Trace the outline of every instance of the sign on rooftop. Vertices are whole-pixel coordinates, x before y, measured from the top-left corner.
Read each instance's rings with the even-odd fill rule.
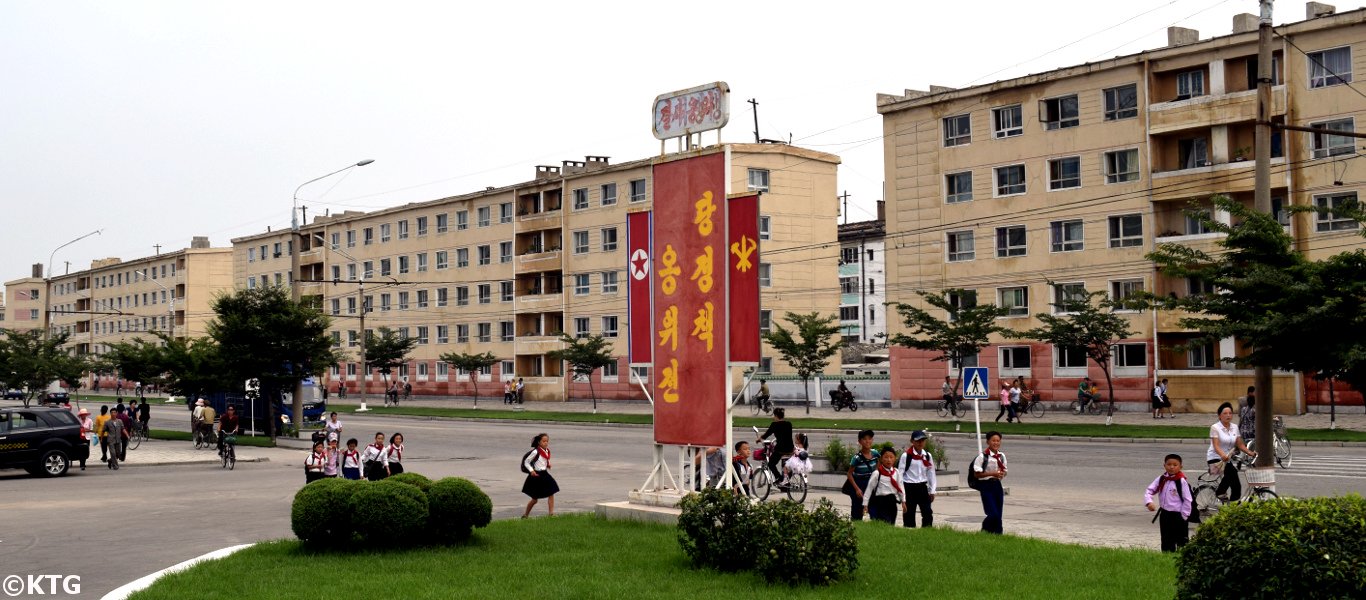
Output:
[[[722,128],[727,124],[729,117],[729,85],[720,81],[656,96],[653,107],[653,132],[655,139],[664,140]]]

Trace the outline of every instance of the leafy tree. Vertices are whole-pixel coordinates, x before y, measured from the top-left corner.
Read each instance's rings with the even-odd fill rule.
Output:
[[[787,312],[783,318],[794,327],[791,331],[776,322],[771,331],[763,336],[765,341],[780,353],[784,361],[796,371],[803,384],[806,403],[806,414],[810,413],[811,400],[808,385],[809,380],[815,375],[821,373],[829,364],[830,359],[840,351],[841,342],[833,338],[839,333],[838,319],[835,315],[823,316],[817,311],[804,314]]]
[[[479,397],[478,386],[478,373],[483,369],[491,366],[500,360],[490,352],[474,354],[449,352],[441,355],[440,360],[455,367],[457,371],[462,370],[469,373],[475,392],[475,406],[476,410]]]
[[[149,382],[161,380],[166,369],[164,352],[160,344],[137,337],[129,341],[109,344],[109,348],[100,358],[100,367],[117,371],[123,379],[130,381]]]
[[[400,336],[396,331],[386,327],[380,327],[376,333],[370,333],[366,343],[364,360],[367,367],[377,369],[383,376],[387,390],[390,376],[394,369],[399,367],[405,363],[407,356],[417,345],[418,339]]]
[[[1009,315],[1009,308],[976,303],[976,291],[952,288],[935,293],[922,291],[916,292],[935,312],[909,304],[891,303],[902,317],[908,333],[893,335],[890,340],[892,344],[939,354],[932,361],[947,362],[951,365],[961,365],[965,358],[978,355],[983,347],[988,345],[993,334],[1009,334],[1010,330],[1000,325],[997,318]],[[954,390],[958,389],[961,377],[955,375]],[[946,320],[935,316],[941,311],[947,315]]]
[[[154,332],[166,345],[160,349],[163,372],[158,381],[159,385],[170,394],[182,396],[188,399],[214,391],[226,389],[238,389],[246,380],[235,380],[227,375],[220,348],[211,338],[171,338],[160,332]]]
[[[560,338],[566,347],[547,353],[552,360],[562,360],[569,365],[569,372],[576,378],[581,376],[587,378],[593,403],[593,409],[596,414],[597,408],[596,397],[591,376],[595,370],[616,362],[608,347],[610,342],[600,334],[584,338],[577,338],[561,331]]]
[[[6,385],[24,389],[26,393],[23,399],[24,406],[28,408],[34,398],[45,392],[50,384],[55,381],[69,382],[78,379],[87,368],[84,357],[74,356],[63,347],[69,336],[63,332],[45,338],[41,329],[27,332],[8,332],[4,338],[0,338],[0,376],[4,376]]]
[[[1063,286],[1050,282],[1059,301],[1052,304],[1060,314],[1038,313],[1034,317],[1043,323],[1041,327],[1019,332],[1020,336],[1045,342],[1060,348],[1080,349],[1100,368],[1105,376],[1109,395],[1109,411],[1107,415],[1107,426],[1112,422],[1115,401],[1111,372],[1111,362],[1114,346],[1120,340],[1133,336],[1136,332],[1130,329],[1128,318],[1117,314],[1114,310],[1130,308],[1128,304],[1111,299],[1106,291],[1067,291]]]
[[[320,375],[331,365],[340,361],[332,346],[328,331],[330,319],[318,310],[292,300],[287,290],[280,286],[268,286],[217,295],[211,304],[217,316],[207,326],[208,335],[217,343],[224,376],[231,381],[244,381],[257,377],[267,398],[275,398],[282,390],[291,390],[304,378]],[[293,398],[293,412],[296,422],[301,422],[303,399],[297,395]]]

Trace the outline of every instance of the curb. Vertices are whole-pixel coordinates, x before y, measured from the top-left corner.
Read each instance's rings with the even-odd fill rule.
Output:
[[[250,547],[255,544],[243,544],[214,551],[155,572],[118,587],[103,596],[101,600],[124,600],[132,594],[147,588],[160,578],[166,575],[183,571],[201,562],[225,557],[238,551]]]
[[[177,466],[180,465],[221,465],[221,459],[197,459],[189,461],[174,461],[140,462],[132,463],[124,461],[119,464],[120,469],[127,467]],[[235,462],[242,463],[254,463],[269,462],[269,457],[259,457],[255,458],[245,458],[239,459]]]

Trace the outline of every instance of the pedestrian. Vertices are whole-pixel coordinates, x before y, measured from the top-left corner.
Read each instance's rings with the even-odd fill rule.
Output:
[[[385,435],[381,432],[376,432],[373,443],[367,446],[361,455],[361,462],[363,466],[365,478],[371,481],[383,480],[387,473],[382,462],[385,448]]]
[[[750,444],[742,439],[734,444],[735,453],[731,461],[733,471],[736,478],[732,487],[736,495],[750,495],[751,487],[748,485],[752,477],[752,469],[749,464],[750,452]]]
[[[861,430],[858,435],[859,451],[851,459],[849,468],[846,474],[846,481],[841,490],[846,495],[850,496],[851,502],[851,521],[862,521],[865,507],[864,497],[871,474],[877,469],[878,457],[873,454],[872,447],[875,433],[871,430]]]
[[[344,381],[337,381],[337,397],[340,399],[345,399],[347,396],[347,387]]]
[[[405,472],[402,465],[403,445],[404,439],[402,433],[394,433],[391,437],[388,447],[385,450],[383,461],[385,466],[385,471],[387,476],[396,475]]]
[[[1023,388],[1023,379],[1018,377],[1011,384],[1009,391],[1009,409],[1015,421],[1021,421],[1022,414],[1019,409]]]
[[[1252,447],[1255,441],[1256,433],[1255,386],[1248,386],[1245,401],[1239,412],[1239,419],[1238,430],[1246,446]]]
[[[129,413],[122,409],[116,409],[113,420],[118,420],[122,425],[122,429],[120,441],[119,455],[118,458],[120,462],[126,462],[126,455],[128,447],[127,441],[131,437],[133,429],[133,423]]]
[[[762,442],[762,440],[771,436],[775,439],[775,447],[770,456],[766,457],[768,467],[771,473],[776,474],[780,472],[777,467],[785,456],[790,456],[794,451],[794,440],[792,423],[784,420],[785,416],[785,408],[774,408],[772,416],[772,421],[769,426],[760,436],[756,443]]]
[[[554,496],[559,490],[558,484],[549,472],[551,467],[548,434],[542,433],[534,437],[532,441],[532,451],[526,454],[523,459],[523,467],[528,473],[521,492],[531,497],[521,518],[527,518],[538,500],[543,498],[547,499],[548,515],[554,516]]]
[[[512,379],[505,381],[503,403],[506,404],[511,404],[515,401],[514,383]]]
[[[894,526],[897,514],[897,507],[905,504],[905,497],[901,482],[901,474],[895,467],[897,456],[896,452],[890,445],[881,450],[877,467],[870,477],[864,497],[864,504],[872,520],[884,522]]]
[[[1003,534],[1002,516],[1004,495],[1001,481],[1007,474],[1007,459],[1000,451],[1002,436],[999,432],[991,431],[986,434],[987,448],[972,462],[969,476],[977,479],[985,516],[982,525],[982,531],[994,534]]]
[[[306,477],[306,484],[315,481],[324,477],[324,467],[326,460],[326,453],[322,442],[314,442],[313,449],[306,459],[304,465]]]
[[[92,377],[92,393],[98,394],[100,390],[100,377],[97,375]]]
[[[338,477],[340,468],[341,451],[338,446],[338,439],[334,436],[330,435],[325,452],[325,456],[323,466],[323,477],[332,478]]]
[[[917,507],[921,514],[921,526],[927,528],[933,526],[933,513],[932,504],[937,493],[937,481],[933,457],[925,448],[929,436],[924,430],[917,430],[912,433],[910,446],[902,456],[899,465],[906,498],[903,515],[903,527],[915,528],[915,515]]]
[[[1010,401],[1011,395],[1009,384],[1002,380],[999,396],[1000,400],[1000,410],[995,419],[997,423],[1002,416],[1007,416],[1008,423],[1014,422],[1015,417],[1015,411]]]
[[[1168,394],[1168,379],[1165,378],[1160,381],[1160,398],[1162,402],[1162,407],[1165,412],[1165,418],[1174,418],[1174,414],[1172,410],[1172,403]]]
[[[94,430],[98,437],[101,454],[101,461],[108,463],[108,448],[107,435],[104,428],[105,423],[112,418],[108,405],[102,405],[100,411],[100,415],[94,419]]]
[[[1231,461],[1235,448],[1251,456],[1256,456],[1248,448],[1232,423],[1233,409],[1231,403],[1223,402],[1218,409],[1218,420],[1209,429],[1210,445],[1207,451],[1207,462],[1210,466],[1210,474],[1218,474],[1222,468],[1222,477],[1216,489],[1216,495],[1224,500],[1231,499],[1236,500],[1242,497],[1241,484],[1236,466]]]
[[[119,417],[120,410],[116,409],[110,419],[105,421],[103,429],[109,448],[107,467],[115,470],[119,468],[118,464],[122,456],[126,431],[124,423]]]
[[[139,406],[139,410],[137,419],[139,423],[141,430],[145,432],[149,432],[150,418],[150,403],[144,399]]]
[[[77,414],[80,425],[80,433],[81,439],[84,444],[89,445],[90,441],[90,436],[94,431],[94,422],[91,418],[88,410],[82,407]],[[86,457],[79,460],[81,470],[86,470]],[[81,455],[87,456],[88,452]]]
[[[411,400],[412,390],[412,386],[410,382],[405,380],[403,388],[404,393],[403,400],[407,401]]]
[[[135,419],[139,409],[138,404],[138,400],[135,396],[129,403],[127,407],[127,413],[130,417],[130,419]]]
[[[361,456],[357,449],[358,445],[358,440],[354,437],[347,440],[346,449],[342,454],[342,474],[345,479],[352,480],[361,480]]]
[[[1193,509],[1192,503],[1194,494],[1182,470],[1182,457],[1177,454],[1167,454],[1164,459],[1164,473],[1158,476],[1145,490],[1145,505],[1149,511],[1157,511],[1153,521],[1160,521],[1161,551],[1166,552],[1174,552],[1187,543],[1189,536],[1188,520]]]
[[[123,380],[120,378],[116,378],[116,386],[115,384],[116,397],[121,397],[123,390]]]
[[[338,413],[334,411],[330,413],[329,418],[325,425],[326,433],[330,436],[334,434],[340,440],[344,429],[344,428],[338,417]]]
[[[515,386],[516,398],[518,404],[524,404],[524,379],[519,377]]]
[[[1162,399],[1164,391],[1162,382],[1158,381],[1154,386],[1150,399],[1151,401],[1152,415],[1154,419],[1162,418],[1161,413],[1163,407],[1163,403]]]

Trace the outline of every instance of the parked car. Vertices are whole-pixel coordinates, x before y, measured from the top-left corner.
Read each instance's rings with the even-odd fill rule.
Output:
[[[47,392],[43,395],[42,404],[49,406],[59,406],[69,405],[70,401],[70,396],[69,392],[63,390],[61,391],[53,391]]]
[[[81,461],[89,459],[90,447],[88,441],[81,438],[79,421],[70,411],[62,408],[15,408],[0,408],[0,469],[13,468],[23,468],[31,474],[52,477],[66,475],[73,461]]]
[[[6,399],[22,400],[27,395],[24,391],[16,389],[5,389],[3,393],[3,398]]]

